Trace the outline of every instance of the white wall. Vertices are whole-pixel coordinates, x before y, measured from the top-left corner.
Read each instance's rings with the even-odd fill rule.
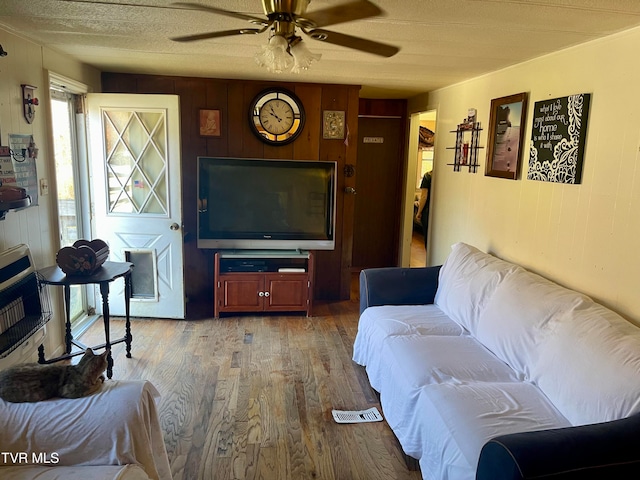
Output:
[[[91,86],[98,92],[100,88],[100,72],[68,58],[50,49],[33,43],[0,29],[0,43],[8,55],[0,58],[0,144],[8,145],[8,134],[32,134],[39,149],[37,164],[38,179],[48,178],[51,194],[39,197],[38,206],[33,206],[17,212],[8,212],[5,219],[0,222],[0,251],[19,244],[29,244],[37,268],[53,264],[58,250],[55,195],[54,167],[50,137],[48,98],[48,69],[72,79]],[[62,323],[64,316],[58,295],[54,295],[54,321],[48,324],[47,352],[52,352],[61,346],[63,337]],[[36,86],[35,95],[40,101],[33,123],[29,125],[23,117],[21,83]]]
[[[437,108],[436,164],[434,168],[431,264],[443,263],[453,242],[463,241],[522,265],[564,285],[584,292],[634,321],[640,322],[640,169],[639,162],[640,136],[640,65],[634,59],[640,46],[640,29],[633,30],[559,52],[430,93],[427,99],[417,97],[408,103],[411,112]],[[584,161],[583,177],[581,185],[566,185],[526,180],[534,102],[579,93],[592,93]],[[454,145],[455,136],[449,133],[466,115],[468,108],[477,108],[478,116],[484,127],[480,144],[486,146],[491,99],[529,91],[529,100],[520,180],[514,181],[484,176],[486,147],[479,152],[480,168],[477,174],[452,171],[453,151],[445,149]]]

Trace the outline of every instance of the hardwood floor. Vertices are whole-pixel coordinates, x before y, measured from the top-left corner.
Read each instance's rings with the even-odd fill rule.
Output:
[[[332,408],[350,410],[376,407],[382,412],[376,394],[369,386],[364,370],[351,360],[353,342],[357,331],[358,305],[356,296],[352,300],[316,306],[313,318],[287,315],[269,316],[239,316],[191,321],[132,319],[133,358],[126,359],[123,344],[114,345],[114,379],[149,379],[160,392],[159,412],[174,480],[244,479],[283,480],[323,479],[330,480],[421,479],[421,473],[407,470],[402,452],[386,422],[355,424],[336,424],[331,417]],[[102,321],[93,325],[80,339],[88,345],[104,342]],[[124,330],[124,320],[111,319],[111,337],[118,338]]]
[[[418,232],[414,229],[412,233],[412,237],[410,259],[410,267],[424,267],[426,264],[426,253],[424,245],[424,238],[422,233]]]

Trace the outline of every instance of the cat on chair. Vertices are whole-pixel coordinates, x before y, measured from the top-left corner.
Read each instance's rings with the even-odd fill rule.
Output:
[[[16,365],[0,372],[0,397],[6,401],[16,403],[41,401],[56,397],[71,398],[78,398],[90,395],[98,391],[102,386],[105,379],[103,374],[107,366],[107,356],[110,350],[106,350],[101,354],[94,354],[91,349],[87,348],[82,358],[77,365],[54,365],[26,364]]]

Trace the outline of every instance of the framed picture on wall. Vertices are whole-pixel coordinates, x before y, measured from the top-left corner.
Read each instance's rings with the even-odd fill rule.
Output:
[[[199,112],[199,132],[200,136],[211,137],[221,137],[220,110],[200,109]]]
[[[528,94],[525,92],[492,100],[487,141],[488,146],[485,176],[489,176],[516,180],[519,173],[522,153],[527,105]]]
[[[345,111],[333,111],[325,110],[323,113],[323,139],[344,139],[345,131]]]
[[[573,184],[581,184],[586,137],[588,116],[591,94],[583,93],[558,98],[539,101],[534,103],[532,123],[532,129],[527,179],[550,182]]]

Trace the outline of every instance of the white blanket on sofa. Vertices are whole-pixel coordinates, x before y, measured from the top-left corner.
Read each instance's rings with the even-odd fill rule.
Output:
[[[615,313],[580,293],[561,286],[525,269],[482,252],[471,246],[460,243],[455,245],[440,271],[434,305],[388,305],[367,307],[361,315],[354,344],[353,360],[366,368],[371,386],[379,392],[383,414],[407,454],[419,459],[424,480],[473,480],[481,448],[486,441],[498,435],[598,423],[625,418],[640,411],[640,330]]]
[[[11,403],[0,400],[0,439],[1,451],[14,454],[0,456],[0,477],[4,465],[13,466],[32,464],[43,466],[122,465],[132,464],[140,466],[151,479],[168,480],[172,478],[165,446],[154,399],[160,395],[151,383],[144,381],[123,381],[107,380],[99,393],[78,399],[64,399],[58,398],[36,403]]]
[[[55,466],[51,467],[39,466],[26,466],[9,466],[0,468],[0,478],[15,480],[86,480],[89,478],[93,480],[149,480],[143,469],[137,465],[107,466]]]

